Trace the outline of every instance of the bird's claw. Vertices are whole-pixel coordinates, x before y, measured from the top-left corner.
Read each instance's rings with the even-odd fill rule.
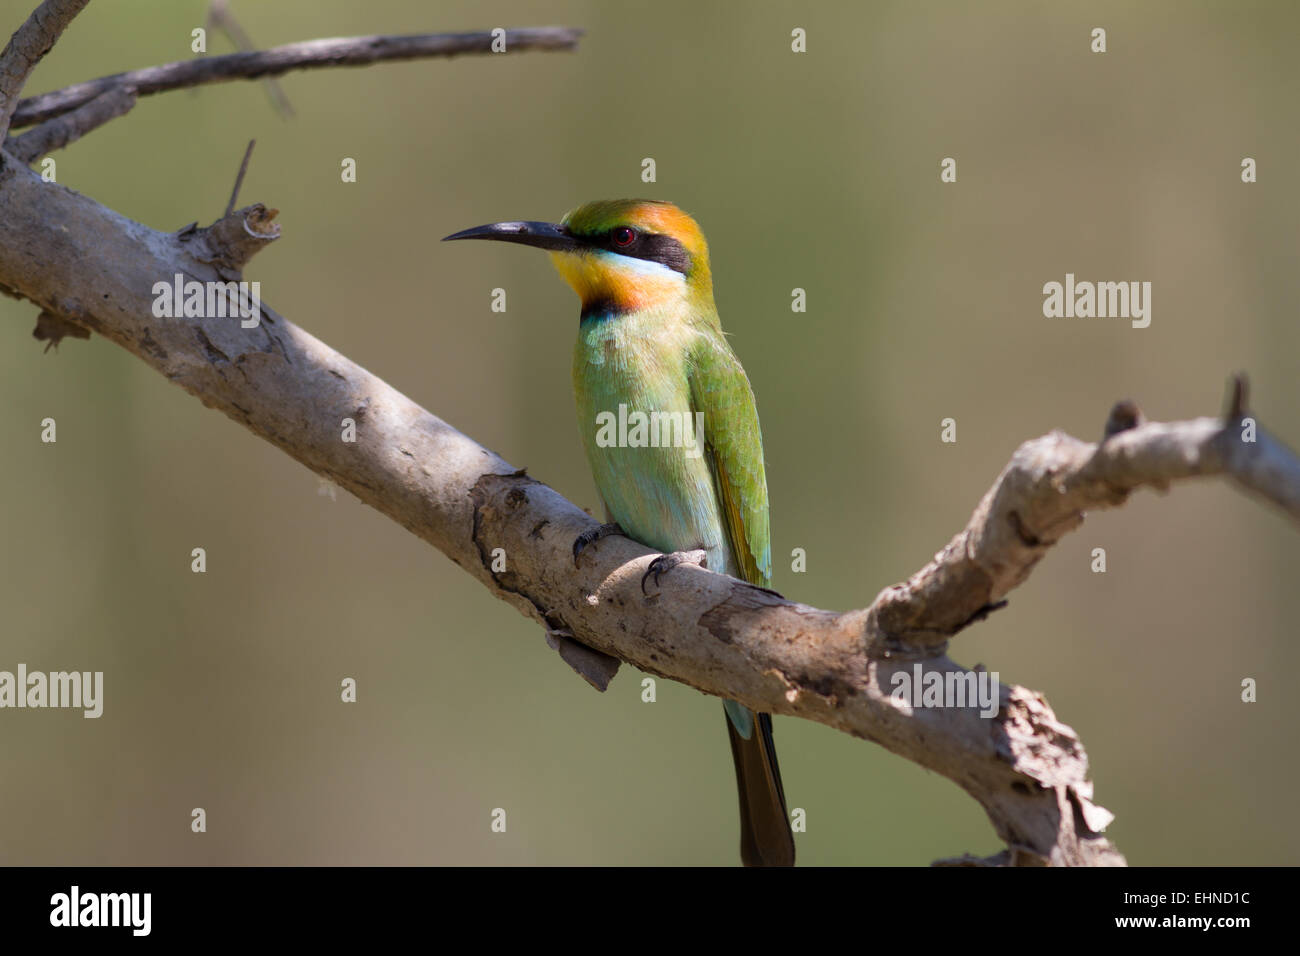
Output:
[[[657,587],[661,576],[681,564],[692,564],[707,568],[707,552],[703,549],[688,550],[661,555],[651,561],[641,581],[641,588],[644,594],[649,594],[646,590],[646,581],[653,575]]]
[[[575,540],[573,546],[573,554],[575,567],[579,567],[579,560],[580,556],[587,546],[605,537],[616,534],[626,536],[622,528],[616,523],[607,523],[581,533]]]

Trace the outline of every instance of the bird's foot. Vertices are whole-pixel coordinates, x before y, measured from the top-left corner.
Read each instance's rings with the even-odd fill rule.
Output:
[[[579,567],[579,558],[587,546],[605,537],[612,535],[626,535],[622,528],[616,523],[607,523],[596,528],[585,531],[576,538],[573,545],[573,554],[575,567]]]
[[[641,582],[642,592],[646,593],[646,580],[653,576],[657,587],[661,576],[676,567],[683,564],[691,564],[707,568],[707,553],[703,548],[691,550],[675,552],[659,556],[652,560]]]

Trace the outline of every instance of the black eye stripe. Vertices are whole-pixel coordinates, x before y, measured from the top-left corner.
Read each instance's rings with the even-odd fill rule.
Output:
[[[658,262],[684,275],[688,274],[692,263],[690,254],[680,242],[670,236],[660,234],[635,231],[635,239],[627,245],[619,245],[615,242],[616,228],[591,240],[592,245],[623,255]]]

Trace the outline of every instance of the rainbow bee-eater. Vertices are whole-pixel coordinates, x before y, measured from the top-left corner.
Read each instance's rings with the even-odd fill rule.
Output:
[[[723,334],[714,300],[707,244],[695,220],[671,203],[646,199],[590,202],[569,213],[559,224],[525,221],[495,223],[458,232],[446,239],[491,239],[548,249],[557,269],[578,294],[582,304],[572,372],[578,416],[588,460],[609,522],[574,541],[574,557],[605,534],[620,533],[666,554],[652,562],[641,587],[691,557],[708,567],[768,588],[772,573],[767,489],[760,429],[750,382]],[[742,861],[748,865],[793,865],[795,852],[772,735],[771,717],[732,701],[723,702],[739,792]],[[636,433],[637,413],[661,426]]]

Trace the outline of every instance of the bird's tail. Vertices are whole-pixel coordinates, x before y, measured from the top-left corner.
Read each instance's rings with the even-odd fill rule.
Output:
[[[745,866],[794,866],[795,850],[772,734],[771,717],[765,713],[754,714],[741,706],[727,701],[727,724],[737,781],[741,826],[741,856]],[[740,721],[742,727],[750,731],[748,736],[743,735],[732,715],[733,709],[749,719]]]

